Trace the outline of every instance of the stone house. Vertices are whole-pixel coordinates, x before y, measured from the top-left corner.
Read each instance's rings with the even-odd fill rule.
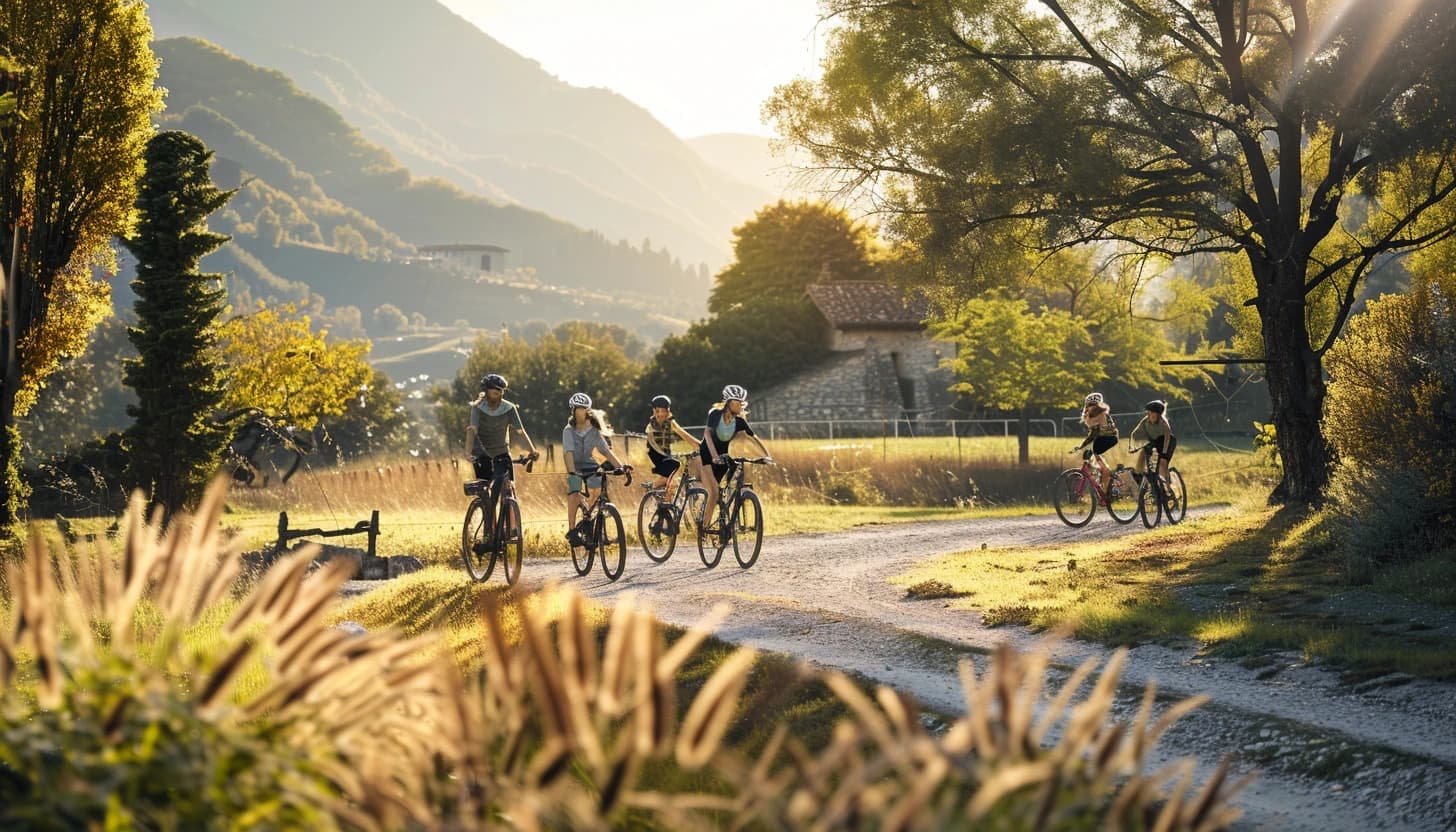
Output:
[[[812,284],[805,291],[828,324],[828,346],[832,354],[822,363],[770,388],[751,393],[752,413],[755,420],[891,420],[945,417],[954,398],[948,389],[953,380],[951,372],[940,367],[941,358],[953,354],[954,344],[932,339],[923,323],[928,310],[924,302],[907,301],[897,288],[874,281],[837,281]]]
[[[469,272],[478,272],[498,274],[505,270],[505,256],[510,250],[499,246],[487,244],[445,244],[417,246],[419,260]]]

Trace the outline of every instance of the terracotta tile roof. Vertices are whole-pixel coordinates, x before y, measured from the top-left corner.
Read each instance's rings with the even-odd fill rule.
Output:
[[[920,329],[928,311],[924,302],[913,299],[908,303],[899,289],[885,283],[870,281],[836,281],[809,285],[806,291],[812,301],[834,329]]]

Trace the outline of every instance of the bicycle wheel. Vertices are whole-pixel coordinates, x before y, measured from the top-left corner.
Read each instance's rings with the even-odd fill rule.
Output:
[[[724,546],[719,545],[719,536],[716,531],[707,527],[701,522],[697,522],[697,544],[701,560],[708,569],[714,568],[720,562]],[[721,525],[723,521],[723,510],[720,504],[715,525]],[[698,520],[701,520],[701,513]]]
[[[741,568],[749,568],[755,563],[760,553],[764,528],[760,499],[754,492],[746,490],[740,496],[740,503],[732,537],[735,556]]]
[[[615,581],[623,574],[626,552],[626,544],[623,521],[620,514],[613,504],[605,504],[599,513],[597,541],[600,553],[602,571],[610,581]]]
[[[596,541],[591,539],[593,533],[589,532],[588,539],[584,540],[582,545],[571,547],[573,564],[579,576],[584,576],[588,574],[593,563]],[[590,518],[589,528],[595,528],[595,518]]]
[[[1186,517],[1187,509],[1187,501],[1186,484],[1177,469],[1169,467],[1169,487],[1165,490],[1164,505],[1166,514],[1170,523],[1175,524],[1179,523]]]
[[[1094,487],[1091,482],[1087,481],[1080,469],[1067,469],[1060,474],[1054,482],[1052,496],[1057,515],[1063,522],[1072,527],[1077,528],[1084,526],[1092,520],[1096,510],[1096,495]]]
[[[1135,483],[1131,482],[1129,472],[1125,470],[1115,474],[1111,483],[1107,508],[1108,512],[1118,524],[1130,524],[1138,515],[1138,503]],[[1125,475],[1129,479],[1122,479]]]
[[[686,500],[682,515],[678,518],[680,535],[685,527],[695,529],[700,525],[706,504],[707,496],[706,492],[703,488],[695,486],[689,488],[686,495]]]
[[[503,500],[503,506],[498,527],[501,531],[497,537],[497,549],[505,574],[506,582],[510,585],[516,584],[520,577],[523,553],[523,529],[518,502],[513,498],[508,497]]]
[[[490,546],[486,538],[486,512],[484,503],[478,498],[473,500],[467,510],[462,530],[461,556],[468,574],[476,581],[488,581],[496,564],[496,553]]]
[[[1155,474],[1144,475],[1144,480],[1139,492],[1139,505],[1138,512],[1142,519],[1143,525],[1149,529],[1156,527],[1162,518],[1161,495],[1161,489]]]
[[[668,535],[662,531],[654,533],[652,528],[664,506],[671,506],[670,502],[665,504],[658,492],[650,491],[644,495],[639,505],[637,520],[637,531],[644,550],[651,561],[658,563],[666,562],[675,547],[676,535]]]

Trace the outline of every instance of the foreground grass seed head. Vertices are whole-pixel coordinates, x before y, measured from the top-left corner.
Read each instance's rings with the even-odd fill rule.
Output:
[[[1113,723],[1110,707],[1122,656],[1112,658],[1085,695],[1096,666],[1089,661],[1048,702],[1041,691],[1048,656],[1000,650],[982,675],[962,665],[967,714],[939,735],[927,731],[913,702],[886,688],[870,692],[840,674],[823,676],[846,715],[825,745],[809,748],[780,727],[754,755],[726,743],[755,659],[751,649],[732,651],[694,691],[678,675],[725,611],[671,643],[651,612],[624,597],[601,633],[581,595],[554,587],[531,599],[483,593],[484,668],[467,680],[429,633],[411,639],[385,629],[353,637],[328,625],[344,568],[312,569],[306,552],[282,560],[246,591],[237,583],[238,545],[220,532],[224,487],[213,487],[197,514],[162,528],[134,501],[123,524],[120,544],[54,551],[33,534],[23,563],[7,564],[8,585],[0,631],[0,826],[13,829],[48,819],[75,826],[209,828],[239,823],[291,828],[487,827],[608,829],[628,821],[666,830],[755,826],[790,829],[935,828],[973,823],[996,827],[1055,828],[1099,822],[1111,828],[1220,829],[1236,816],[1227,801],[1236,790],[1222,768],[1195,793],[1190,764],[1144,774],[1145,755],[1165,729],[1198,701],[1185,702],[1156,717],[1152,689],[1132,723]]]

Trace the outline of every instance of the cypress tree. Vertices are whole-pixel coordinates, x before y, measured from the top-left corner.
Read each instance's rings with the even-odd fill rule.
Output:
[[[127,331],[140,356],[124,367],[124,381],[137,392],[138,403],[128,410],[135,420],[125,437],[130,457],[129,480],[136,486],[150,489],[152,502],[169,513],[195,503],[217,469],[229,435],[210,421],[224,395],[223,363],[215,347],[216,321],[224,309],[225,295],[221,275],[198,273],[199,261],[230,238],[207,230],[206,218],[229,200],[234,192],[215,188],[209,173],[210,150],[197,138],[181,131],[163,131],[150,139],[145,154],[146,167],[137,197],[138,220],[135,235],[123,242],[138,261],[135,281],[137,324]]]

